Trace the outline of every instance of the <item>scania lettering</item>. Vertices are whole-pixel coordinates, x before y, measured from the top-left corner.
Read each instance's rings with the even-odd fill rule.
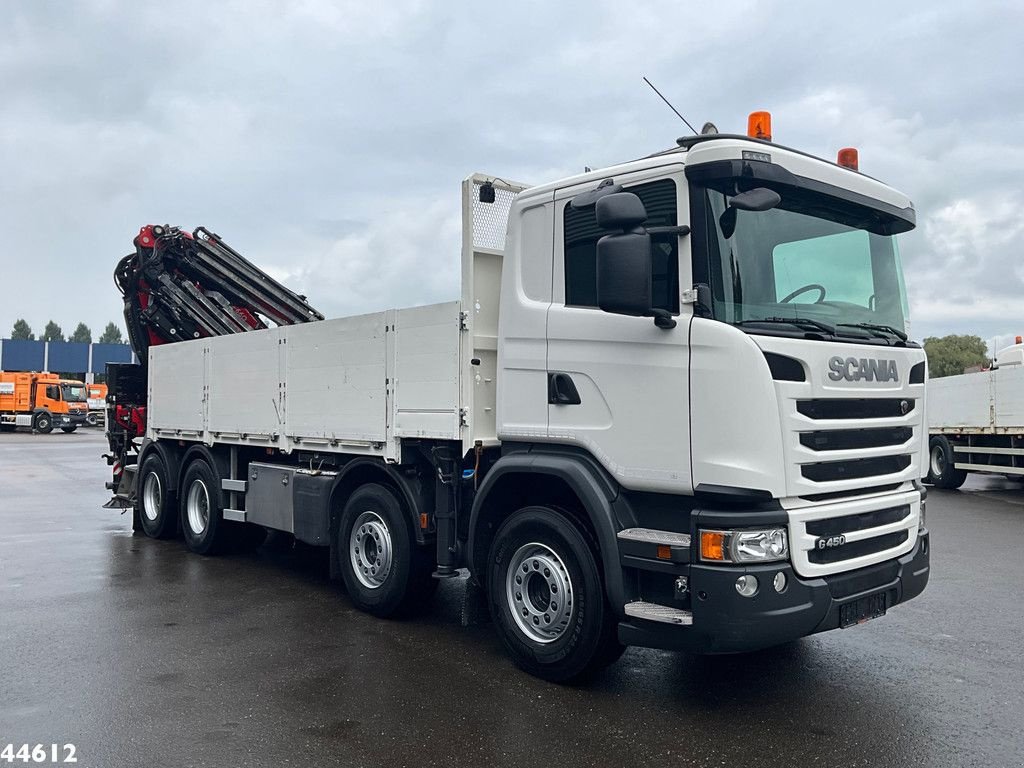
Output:
[[[130,337],[143,366],[108,368],[113,503],[134,507],[137,528],[154,537],[181,536],[191,552],[209,555],[272,529],[330,550],[331,566],[356,607],[382,617],[422,609],[438,581],[468,570],[467,595],[486,606],[507,652],[524,670],[551,680],[573,680],[612,662],[628,644],[711,654],[748,651],[873,619],[921,593],[929,577],[929,553],[923,488],[926,355],[908,336],[907,304],[896,236],[915,227],[915,211],[906,196],[856,170],[849,149],[834,163],[767,141],[767,114],[757,115],[755,135],[696,135],[659,154],[529,188],[480,174],[463,181],[462,295],[452,301],[327,320],[282,286],[240,276],[256,269],[208,231],[146,226],[118,270]]]
[[[844,379],[848,381],[899,381],[898,369],[895,360],[855,358],[851,357],[846,359],[836,356],[829,361],[829,378],[835,382]]]

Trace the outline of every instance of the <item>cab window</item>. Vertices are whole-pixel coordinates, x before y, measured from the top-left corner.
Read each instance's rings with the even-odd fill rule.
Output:
[[[565,301],[567,306],[597,307],[596,274],[596,243],[607,232],[597,226],[595,206],[573,210],[567,201],[563,209],[564,237]],[[677,235],[652,235],[653,260],[652,272],[653,306],[674,313],[679,312],[678,239]],[[677,222],[677,195],[675,182],[668,178],[624,189],[637,194],[643,202],[648,215],[646,226],[675,226]]]

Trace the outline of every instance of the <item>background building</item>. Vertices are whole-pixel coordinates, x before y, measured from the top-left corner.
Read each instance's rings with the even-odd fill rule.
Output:
[[[104,374],[107,362],[129,363],[138,361],[130,347],[124,344],[114,344],[30,341],[22,340],[0,339],[0,371],[33,371],[69,374],[91,384]]]

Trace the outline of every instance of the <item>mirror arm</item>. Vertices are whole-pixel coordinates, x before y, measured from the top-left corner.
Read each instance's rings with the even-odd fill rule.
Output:
[[[669,311],[655,308],[648,311],[647,316],[654,317],[654,322],[657,327],[663,329],[671,329],[677,327],[677,322]]]
[[[674,234],[678,236],[686,236],[691,232],[691,228],[686,225],[681,225],[677,226],[663,226],[647,227],[646,232],[651,235],[664,234]]]

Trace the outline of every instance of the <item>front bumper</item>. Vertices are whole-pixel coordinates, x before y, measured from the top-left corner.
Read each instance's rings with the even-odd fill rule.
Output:
[[[920,595],[928,582],[930,557],[929,533],[922,528],[914,550],[896,559],[853,571],[819,578],[803,579],[797,576],[789,563],[741,567],[732,567],[692,564],[688,568],[688,592],[692,626],[676,626],[647,620],[629,619],[619,624],[619,640],[625,644],[711,654],[750,651],[777,645],[805,636],[839,627],[842,606],[871,595],[885,594],[885,610]],[[744,598],[735,589],[736,578],[744,574],[754,574],[761,585],[754,597]],[[773,577],[781,571],[787,576],[787,587],[778,594],[772,586]]]
[[[75,426],[79,426],[87,422],[88,411],[83,410],[81,411],[71,411],[68,415],[68,425]]]

